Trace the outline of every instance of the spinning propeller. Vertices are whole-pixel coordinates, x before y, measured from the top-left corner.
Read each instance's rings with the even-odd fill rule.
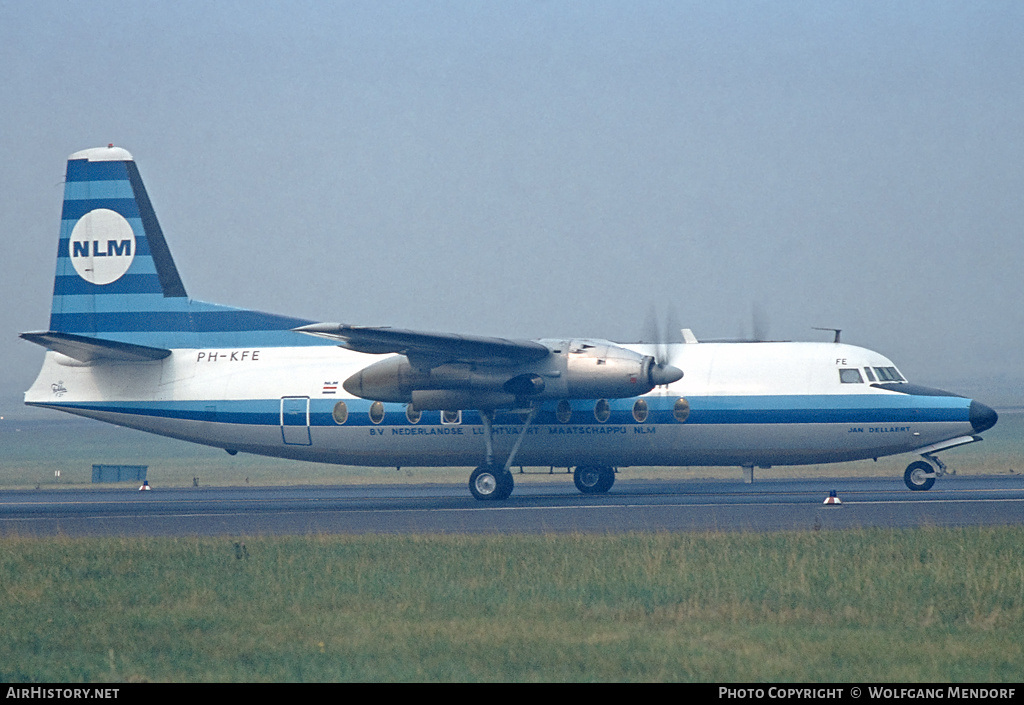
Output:
[[[667,385],[679,380],[683,377],[683,371],[671,364],[671,344],[682,342],[681,335],[681,327],[674,308],[670,304],[668,311],[664,328],[659,326],[655,309],[652,305],[645,322],[645,341],[653,342],[655,351],[648,373],[651,384],[655,386]]]

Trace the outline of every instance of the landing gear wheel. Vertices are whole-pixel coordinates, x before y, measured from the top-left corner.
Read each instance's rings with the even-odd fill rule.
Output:
[[[476,468],[470,476],[469,488],[473,496],[478,500],[497,501],[507,499],[511,494],[514,488],[514,480],[512,474],[501,466],[495,465],[484,465]]]
[[[910,490],[917,491],[925,491],[930,489],[933,485],[935,481],[935,470],[932,465],[924,461],[916,461],[908,466],[905,472],[904,479],[905,483]]]
[[[614,468],[606,466],[578,466],[574,471],[574,482],[578,490],[585,494],[597,494],[606,492],[613,486],[615,479]]]

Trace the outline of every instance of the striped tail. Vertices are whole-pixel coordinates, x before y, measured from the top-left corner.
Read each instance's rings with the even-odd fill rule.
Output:
[[[311,321],[189,300],[132,155],[123,149],[110,146],[81,151],[69,156],[49,332],[159,348],[308,345],[310,337],[290,331]]]

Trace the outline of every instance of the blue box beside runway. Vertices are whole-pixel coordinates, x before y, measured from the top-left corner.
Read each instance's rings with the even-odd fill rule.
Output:
[[[136,481],[143,481],[147,479],[147,474],[148,466],[142,465],[121,465],[93,464],[92,469],[92,483],[106,483]]]

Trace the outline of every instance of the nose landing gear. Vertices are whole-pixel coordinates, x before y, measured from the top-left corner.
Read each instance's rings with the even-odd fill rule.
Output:
[[[905,483],[910,490],[915,491],[925,491],[931,488],[934,484],[936,477],[934,469],[930,464],[924,461],[917,461],[907,466],[904,476]]]
[[[947,474],[947,466],[940,460],[934,456],[928,455],[923,455],[924,460],[912,462],[906,469],[904,476],[905,483],[911,491],[927,491],[934,485],[936,478]],[[950,471],[949,474],[956,474]]]

